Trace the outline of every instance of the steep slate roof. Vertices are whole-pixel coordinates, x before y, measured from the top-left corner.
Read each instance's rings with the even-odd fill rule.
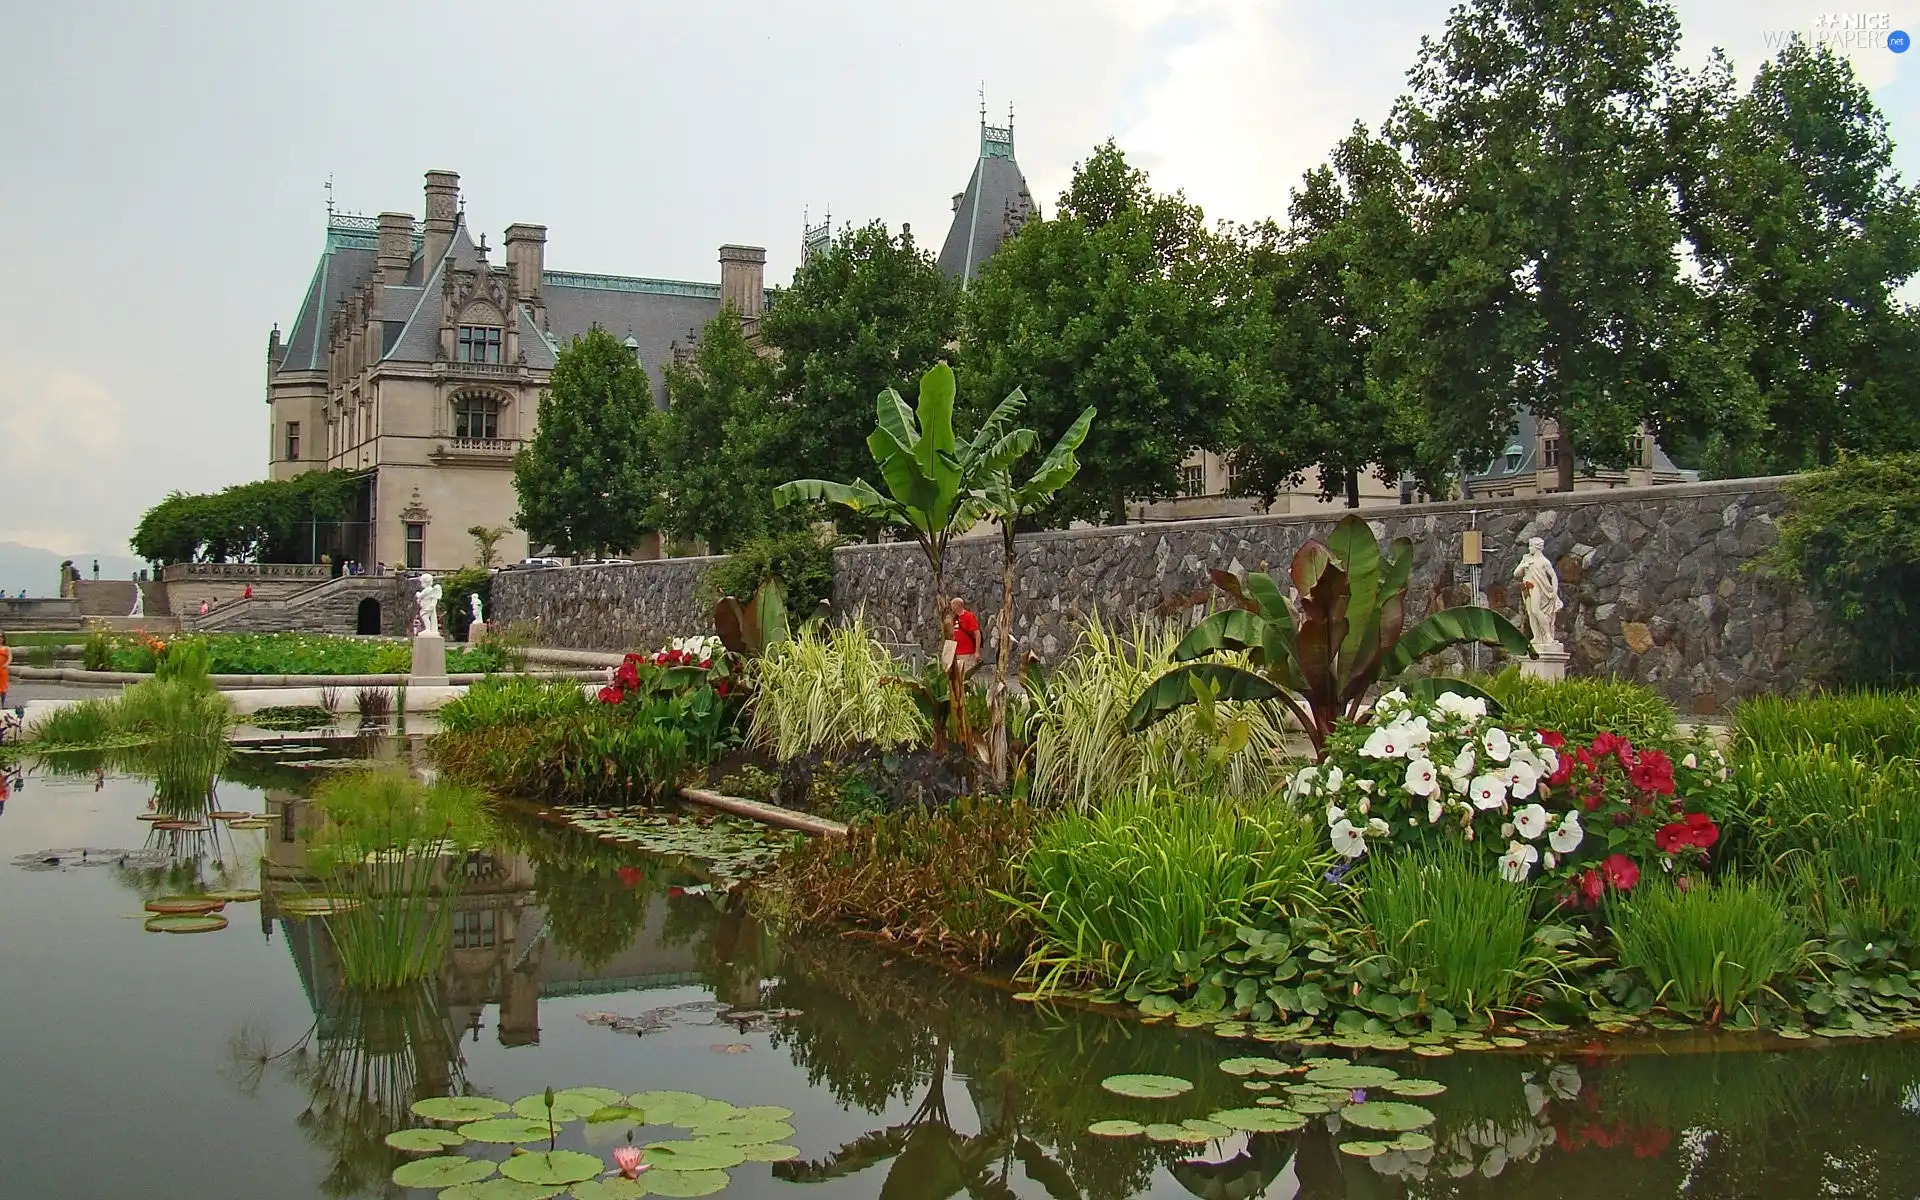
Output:
[[[1509,471],[1504,456],[1497,457],[1480,471],[1467,473],[1466,481],[1470,488],[1497,485],[1517,476],[1530,475],[1542,467],[1535,460],[1540,437],[1540,421],[1531,411],[1516,407],[1514,430],[1510,444],[1522,448],[1519,465]],[[1679,467],[1656,440],[1654,444],[1651,468],[1655,475],[1671,475],[1684,477],[1689,481],[1698,481],[1699,472]],[[1586,460],[1576,454],[1576,469],[1585,470]]]
[[[383,359],[412,362],[433,362],[439,353],[443,302],[442,280],[446,263],[450,261],[460,270],[475,270],[482,262],[463,222],[456,226],[444,259],[432,265],[425,284],[415,291],[417,299],[410,313],[403,316],[407,324]]]
[[[1012,231],[1039,212],[1013,154],[1012,130],[982,125],[980,154],[966,190],[962,195],[937,263],[944,274],[965,284],[978,274],[981,267]]]
[[[637,343],[641,360],[653,383],[657,400],[664,397],[663,369],[674,343],[689,344],[689,330],[696,334],[722,310],[719,285],[548,271],[543,275],[542,296],[547,309],[548,335],[557,349],[597,324],[623,342],[630,334]],[[524,335],[521,343],[531,365],[538,365]]]
[[[376,255],[373,249],[351,244],[354,239],[339,236],[330,228],[327,244],[288,337],[277,370],[296,371],[321,370],[325,364],[325,334],[330,316],[338,301],[363,285],[374,275]]]

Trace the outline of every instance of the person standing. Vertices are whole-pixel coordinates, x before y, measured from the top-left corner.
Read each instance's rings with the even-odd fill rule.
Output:
[[[100,577],[100,566],[97,558],[92,561],[92,578],[97,581]]]
[[[4,708],[6,695],[10,687],[10,667],[12,655],[12,651],[7,642],[5,632],[0,630],[0,708]]]
[[[977,617],[967,606],[963,598],[957,596],[950,599],[950,628],[949,639],[953,648],[952,660],[948,665],[949,670],[956,672],[963,679],[978,666],[980,629]]]
[[[253,590],[249,582],[245,587],[242,599],[249,600],[253,599]]]

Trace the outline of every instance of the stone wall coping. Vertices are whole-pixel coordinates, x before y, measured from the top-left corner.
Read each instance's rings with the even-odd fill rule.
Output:
[[[414,677],[403,674],[343,675],[270,675],[214,674],[208,678],[221,691],[235,691],[265,688],[310,687],[393,687],[410,685]],[[86,686],[114,687],[141,682],[153,678],[151,673],[101,671],[68,668],[40,668],[20,666],[12,669],[13,676],[24,681],[63,682]],[[604,682],[607,677],[606,669],[580,669],[525,673],[539,679]],[[471,684],[494,677],[484,673],[457,673],[446,677],[454,684]]]

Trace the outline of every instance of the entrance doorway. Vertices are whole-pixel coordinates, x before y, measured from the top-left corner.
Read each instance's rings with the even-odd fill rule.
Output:
[[[369,596],[359,602],[357,613],[357,633],[363,635],[378,635],[382,633],[382,624],[380,602],[376,598]]]

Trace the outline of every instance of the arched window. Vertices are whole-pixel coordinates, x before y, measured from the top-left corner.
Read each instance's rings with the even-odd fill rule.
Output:
[[[493,397],[484,395],[471,395],[458,398],[455,402],[455,414],[454,431],[456,438],[471,439],[495,439],[499,437],[498,429],[499,401]]]

